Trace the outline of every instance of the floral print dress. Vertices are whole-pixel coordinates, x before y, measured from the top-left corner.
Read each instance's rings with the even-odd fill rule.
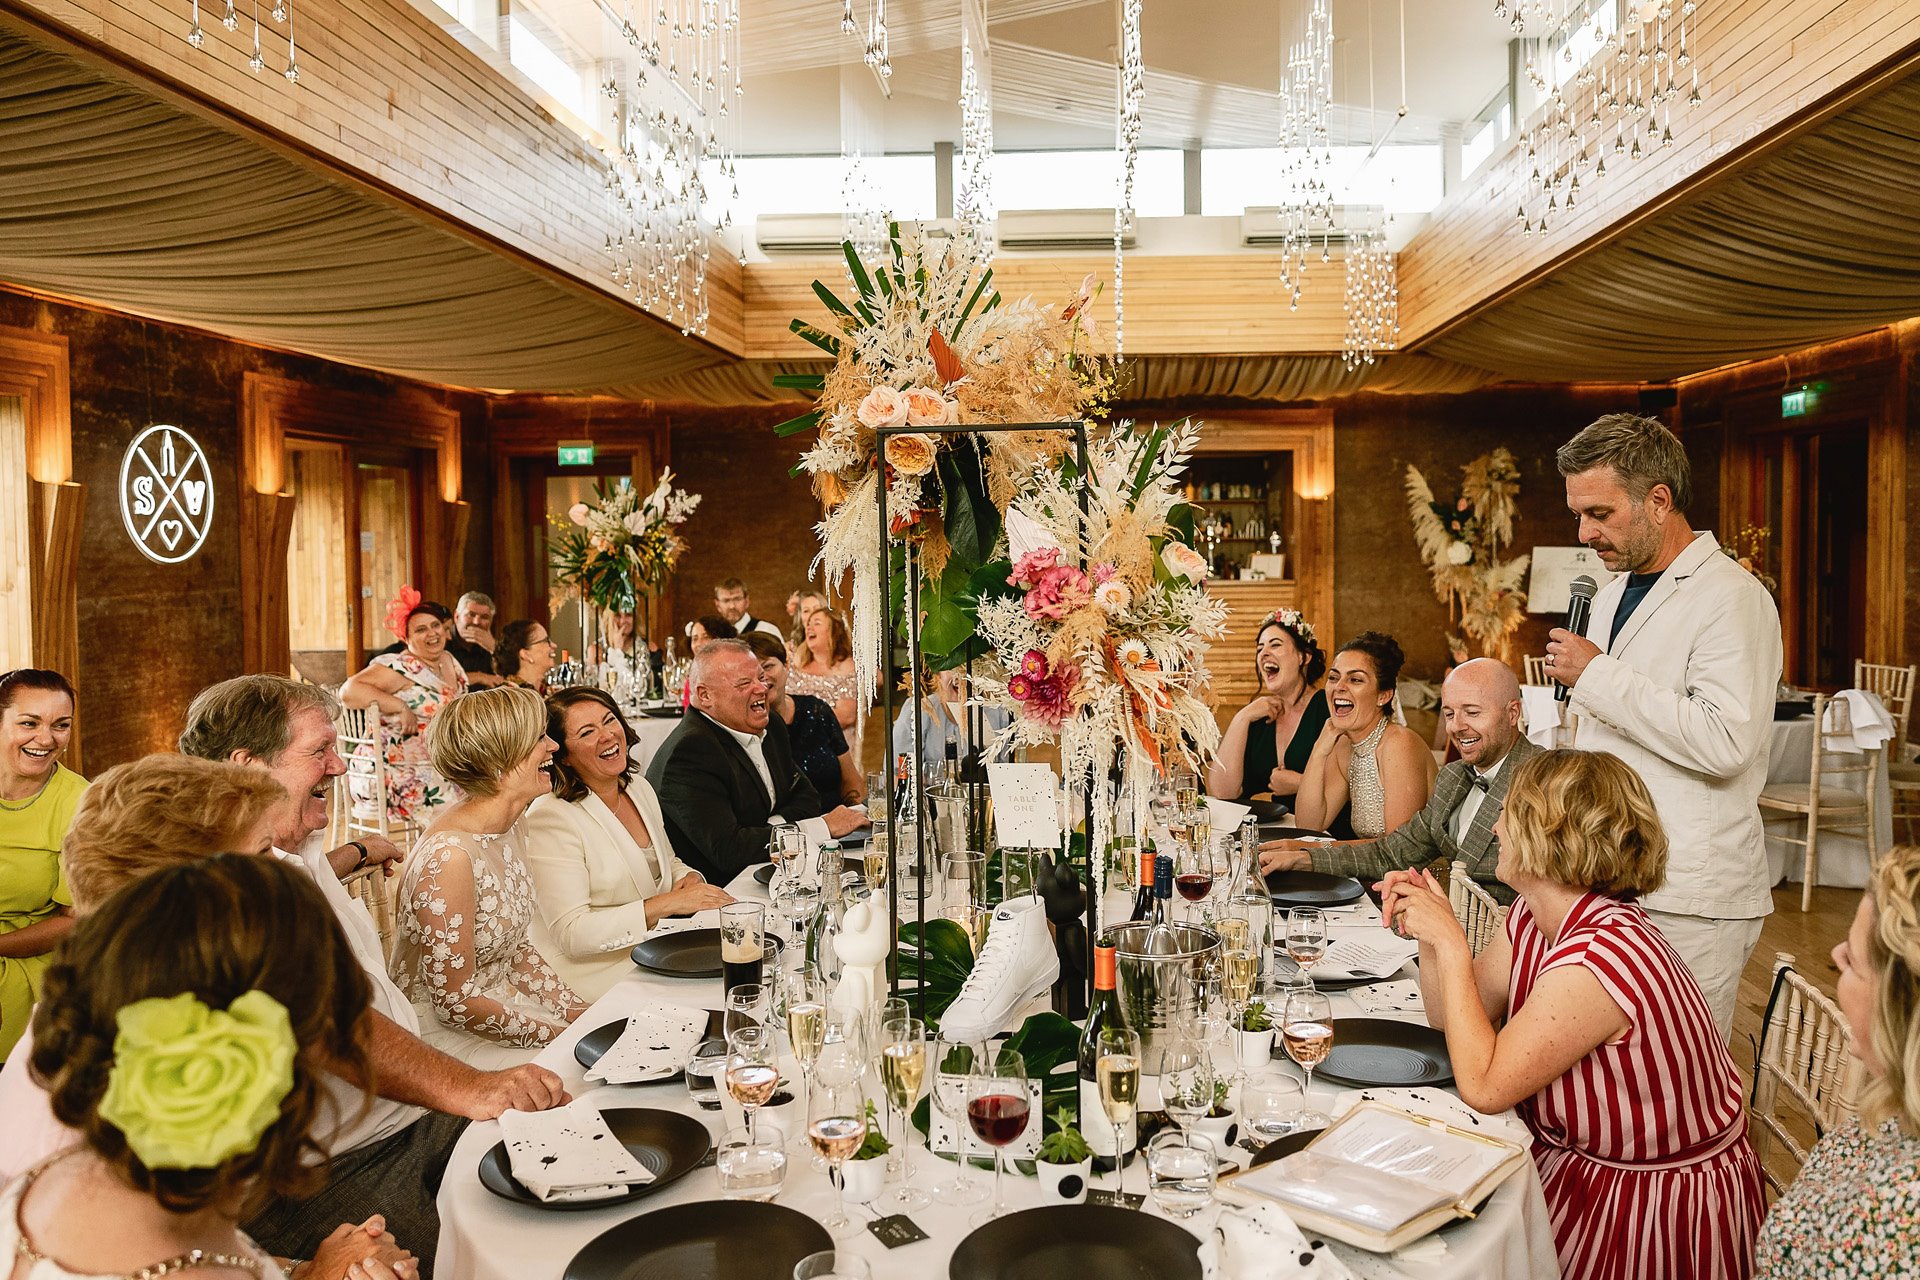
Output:
[[[434,809],[462,798],[460,791],[440,777],[427,758],[424,734],[429,723],[449,701],[469,690],[465,672],[454,662],[454,683],[450,687],[434,669],[406,650],[399,653],[378,655],[371,661],[399,672],[408,682],[395,696],[414,714],[415,726],[412,732],[404,732],[398,717],[383,715],[388,821],[399,826],[424,827],[432,818]],[[356,815],[372,818],[375,811],[371,786],[355,777],[352,787]],[[355,756],[370,757],[372,746],[362,745],[354,749]]]
[[[1758,1239],[1756,1276],[1768,1280],[1829,1280],[1920,1275],[1920,1139],[1908,1136],[1894,1117],[1872,1130],[1855,1117],[1817,1143],[1796,1179],[1785,1190],[1762,1225]]]
[[[505,833],[490,836],[449,830],[430,834],[410,854],[403,879],[391,971],[395,981],[421,1013],[425,1039],[465,1061],[502,1056],[482,1053],[489,1045],[528,1049],[544,1045],[563,1031],[583,1003],[545,960],[529,938],[536,907],[534,881],[521,853],[522,837],[518,822]]]

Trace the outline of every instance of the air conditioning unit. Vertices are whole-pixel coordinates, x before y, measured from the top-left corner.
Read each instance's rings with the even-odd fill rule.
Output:
[[[760,251],[769,255],[839,255],[846,235],[844,216],[837,213],[819,214],[760,214],[755,220],[755,238]],[[902,232],[916,231],[928,239],[951,238],[955,231],[951,220],[901,220]]]
[[[1114,209],[1038,210],[1001,210],[995,228],[995,242],[1002,249],[1037,251],[1062,251],[1112,249],[1114,240]],[[1131,229],[1125,236],[1122,244],[1130,248],[1136,241]]]
[[[1338,205],[1331,209],[1331,228],[1317,222],[1311,225],[1311,238],[1316,244],[1324,239],[1331,244],[1342,245],[1351,242],[1352,232],[1378,225],[1386,213],[1382,206],[1362,205]],[[1247,247],[1260,248],[1280,247],[1284,242],[1286,226],[1279,207],[1245,207],[1241,216],[1242,244]]]

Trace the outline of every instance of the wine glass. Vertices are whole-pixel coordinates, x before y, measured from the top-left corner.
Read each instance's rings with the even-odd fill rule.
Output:
[[[1289,911],[1286,935],[1286,946],[1289,957],[1311,981],[1311,969],[1324,957],[1328,946],[1327,920],[1323,912],[1317,908],[1299,907]]]
[[[1202,902],[1208,895],[1214,883],[1214,873],[1211,854],[1203,841],[1190,840],[1181,844],[1176,859],[1174,883],[1179,896],[1189,904],[1188,919],[1191,923],[1193,906]]]
[[[1283,1008],[1281,1031],[1282,1041],[1290,1058],[1304,1070],[1307,1089],[1310,1093],[1314,1068],[1326,1057],[1335,1041],[1331,1002],[1326,994],[1310,988],[1290,993]],[[1302,1112],[1298,1122],[1302,1129],[1323,1128],[1330,1123],[1329,1117],[1315,1109]]]
[[[911,1115],[925,1076],[927,1053],[925,1025],[920,1019],[904,1016],[888,1019],[884,1025],[880,1070],[882,1083],[891,1106],[901,1118],[900,1168],[901,1184],[894,1193],[891,1201],[903,1210],[924,1207],[929,1201],[928,1194],[913,1186],[912,1135]]]
[[[863,851],[863,870],[865,882],[872,893],[879,894],[885,884],[890,859],[887,843],[875,834],[869,840]]]
[[[1230,1004],[1229,1017],[1237,1020],[1246,1008],[1259,977],[1259,958],[1251,949],[1243,948],[1226,951],[1222,957],[1222,982],[1224,991]]]
[[[792,1275],[794,1280],[871,1280],[871,1266],[865,1258],[845,1250],[828,1250],[811,1254],[795,1265]]]
[[[827,1008],[823,1015],[820,1050],[816,1062],[816,1075],[823,1084],[859,1084],[867,1071],[870,1039],[865,1014],[839,1009]]]
[[[729,1036],[739,1029],[763,1025],[767,1022],[770,1011],[770,1000],[767,986],[761,983],[743,983],[726,992],[726,1005],[723,1015],[723,1034]]]
[[[1016,1051],[1002,1049],[979,1055],[968,1082],[966,1112],[974,1136],[994,1148],[993,1204],[970,1220],[975,1227],[1008,1214],[1010,1210],[1004,1199],[1004,1148],[1019,1138],[1028,1125],[1031,1104],[1024,1058]],[[1134,1057],[1136,1089],[1138,1058]]]
[[[814,1070],[822,1047],[825,1028],[826,1006],[825,984],[815,967],[806,966],[785,975],[781,987],[783,1005],[781,1012],[787,1033],[791,1052],[801,1067],[805,1094],[810,1103]]]
[[[1178,1128],[1190,1129],[1212,1109],[1215,1089],[1215,1073],[1210,1053],[1204,1044],[1183,1033],[1177,1036],[1163,1053],[1160,1079],[1163,1102],[1169,1117]]]
[[[977,1204],[988,1192],[969,1176],[971,1141],[967,1119],[968,1086],[976,1060],[983,1055],[974,1045],[938,1042],[939,1060],[936,1064],[931,1089],[933,1104],[946,1119],[954,1137],[955,1157],[953,1174],[949,1180],[933,1188],[931,1194],[941,1202],[954,1205]]]
[[[1102,1108],[1119,1137],[1118,1146],[1122,1149],[1131,1149],[1137,1141],[1132,1132],[1136,1116],[1142,1061],[1142,1044],[1138,1033],[1124,1026],[1108,1026],[1102,1029],[1096,1051],[1096,1079]],[[1117,1169],[1123,1191],[1125,1179],[1124,1164]]]
[[[775,879],[781,882],[800,879],[805,849],[805,837],[796,824],[782,823],[769,827],[769,860],[776,866]]]
[[[983,907],[987,858],[980,850],[954,849],[940,853],[941,882],[939,910],[941,915],[960,924],[976,952],[980,944],[979,932],[984,920]]]
[[[767,1025],[742,1026],[727,1037],[728,1054],[725,1078],[728,1091],[745,1112],[749,1139],[757,1143],[757,1111],[770,1100],[778,1085],[778,1068],[774,1058],[772,1030]]]
[[[867,1132],[864,1096],[856,1083],[822,1084],[809,1101],[807,1136],[814,1150],[835,1172],[836,1205],[833,1217],[821,1224],[837,1240],[852,1239],[861,1229],[850,1219],[845,1210],[843,1169],[847,1161],[862,1144]]]

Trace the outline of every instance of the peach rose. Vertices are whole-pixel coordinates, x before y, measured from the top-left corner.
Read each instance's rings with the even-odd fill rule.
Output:
[[[569,508],[568,515],[571,522],[577,526],[584,526],[588,523],[589,509],[584,502],[574,504]]]
[[[900,474],[913,477],[924,476],[933,469],[937,444],[932,437],[918,433],[890,436],[885,440],[885,460]]]
[[[923,427],[936,427],[950,425],[954,420],[954,405],[934,390],[922,387],[914,387],[904,393],[907,425]]]
[[[1177,541],[1167,541],[1161,555],[1162,562],[1171,574],[1198,583],[1207,576],[1209,567],[1205,559],[1189,546]]]
[[[892,387],[876,386],[870,391],[857,408],[856,415],[862,424],[872,429],[903,426],[908,424],[908,409],[906,397]]]

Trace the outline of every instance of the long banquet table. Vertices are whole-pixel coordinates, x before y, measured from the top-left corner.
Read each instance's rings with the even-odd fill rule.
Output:
[[[666,1206],[719,1199],[717,1175],[710,1166],[696,1170],[660,1193],[601,1209],[559,1211],[530,1208],[495,1197],[477,1180],[478,1161],[501,1138],[500,1125],[491,1121],[471,1124],[453,1151],[437,1201],[442,1219],[435,1273],[451,1280],[560,1280],[570,1259],[590,1241],[619,1222]],[[1493,1195],[1476,1219],[1453,1224],[1401,1256],[1375,1255],[1341,1245],[1332,1246],[1356,1275],[1373,1280],[1535,1280],[1558,1275],[1548,1215],[1537,1174],[1530,1163]],[[700,1118],[717,1140],[723,1113],[700,1111],[682,1081],[628,1086],[589,1086],[572,1052],[582,1036],[637,1009],[664,1005],[712,1009],[722,1005],[720,979],[677,980],[636,969],[589,1009],[566,1034],[544,1049],[535,1060],[561,1075],[570,1091],[609,1107],[642,1106],[680,1111]],[[864,1231],[850,1247],[870,1261],[877,1280],[921,1280],[943,1276],[977,1206],[934,1204],[908,1214],[931,1238],[892,1250]],[[831,1212],[835,1193],[825,1174],[812,1170],[806,1157],[790,1154],[786,1183],[776,1202],[821,1220]],[[1017,1208],[1043,1204],[1036,1181],[1008,1174],[1008,1200]],[[928,1186],[951,1166],[927,1154],[915,1134],[916,1185]],[[761,1113],[793,1139],[801,1132],[800,1101]],[[728,888],[738,897],[764,899],[766,892],[745,873]],[[1341,1089],[1316,1082],[1307,1101],[1325,1111]],[[1184,1225],[1203,1238],[1211,1233],[1218,1204]],[[1333,993],[1335,1017],[1364,1015],[1349,995]],[[1126,1172],[1126,1190],[1141,1192],[1145,1175],[1138,1160]],[[709,911],[684,921],[680,927],[713,927],[718,915]],[[1339,923],[1380,918],[1368,903]],[[1152,1081],[1144,1081],[1142,1106],[1158,1105]],[[799,1073],[791,1058],[782,1058],[783,1074],[798,1082]],[[878,1215],[850,1204],[850,1214],[864,1221]],[[1096,1186],[1116,1186],[1112,1174],[1096,1179]],[[1235,1147],[1230,1153],[1244,1164],[1249,1155]],[[1298,1074],[1290,1063],[1272,1070]]]

